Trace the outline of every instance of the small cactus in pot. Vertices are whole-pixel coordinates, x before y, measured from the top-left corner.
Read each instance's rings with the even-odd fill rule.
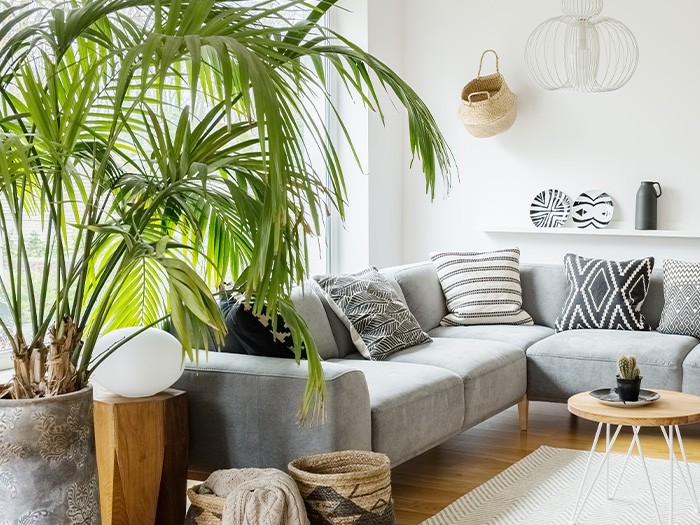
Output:
[[[617,366],[618,370],[617,381],[617,393],[622,401],[637,401],[639,397],[640,387],[642,377],[640,374],[640,370],[637,364],[636,357],[632,355],[623,355],[618,358]]]

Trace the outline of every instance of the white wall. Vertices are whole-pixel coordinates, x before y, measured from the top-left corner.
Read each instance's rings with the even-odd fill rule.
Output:
[[[700,241],[643,238],[486,234],[482,230],[489,225],[529,226],[528,206],[536,193],[548,187],[561,188],[573,199],[584,189],[605,189],[616,201],[615,221],[633,222],[635,194],[641,180],[660,180],[664,193],[659,202],[659,228],[700,229],[700,98],[695,95],[700,85],[697,26],[700,15],[700,1],[673,0],[673,6],[649,0],[618,0],[606,2],[603,13],[623,21],[638,39],[640,54],[638,70],[629,83],[617,92],[598,94],[549,92],[536,87],[526,74],[523,55],[526,39],[536,24],[561,13],[559,0],[493,0],[485,2],[458,0],[402,0],[403,12],[395,14],[402,23],[402,72],[433,112],[456,157],[462,177],[446,200],[439,197],[431,204],[418,171],[402,177],[404,198],[402,208],[403,262],[425,259],[431,250],[452,249],[476,250],[518,244],[526,261],[559,262],[567,251],[598,257],[623,258],[653,254],[659,259],[673,257],[700,260]],[[518,120],[510,131],[490,139],[473,139],[455,116],[462,86],[476,75],[480,53],[489,47],[498,50],[503,74],[520,101]],[[396,149],[395,138],[376,136],[369,143],[369,156]],[[394,166],[406,166],[407,146],[404,141],[403,154],[393,155]],[[370,208],[370,228],[375,228],[374,215]],[[386,193],[374,193],[370,195],[380,200]],[[388,243],[390,234],[381,234]]]

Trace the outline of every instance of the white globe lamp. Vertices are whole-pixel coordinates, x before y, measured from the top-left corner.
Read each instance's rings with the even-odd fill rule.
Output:
[[[98,366],[92,375],[92,379],[100,386],[116,394],[126,397],[149,397],[168,388],[182,375],[184,368],[181,343],[171,334],[165,331],[150,327],[121,345]],[[93,362],[120,341],[143,329],[142,327],[129,327],[115,330],[102,336],[97,340],[93,354]]]

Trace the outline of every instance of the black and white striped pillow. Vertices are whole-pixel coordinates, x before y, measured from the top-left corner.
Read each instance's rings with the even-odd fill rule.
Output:
[[[448,314],[441,320],[441,325],[446,326],[489,324],[532,325],[533,321],[529,314],[522,309],[522,293],[520,279],[519,262],[520,252],[518,248],[486,252],[443,252],[431,253],[430,257],[437,271],[438,277],[446,299]]]

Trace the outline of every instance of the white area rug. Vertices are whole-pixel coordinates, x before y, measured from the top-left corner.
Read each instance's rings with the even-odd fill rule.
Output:
[[[454,525],[458,524],[489,525],[569,525],[589,452],[547,447],[540,447],[534,452],[467,494],[427,521],[423,525]],[[605,467],[576,522],[579,525],[652,525],[658,523],[640,459],[632,456],[614,499],[608,500],[605,494]],[[663,525],[668,524],[670,462],[665,460],[647,458],[646,462]],[[674,525],[700,525],[700,514],[695,512],[689,493],[677,468],[674,472]],[[620,454],[612,454],[610,468],[610,486],[612,491],[626,456]],[[700,496],[700,464],[690,462],[690,470],[696,490]],[[587,487],[592,479],[604,453],[595,453],[588,476]]]

